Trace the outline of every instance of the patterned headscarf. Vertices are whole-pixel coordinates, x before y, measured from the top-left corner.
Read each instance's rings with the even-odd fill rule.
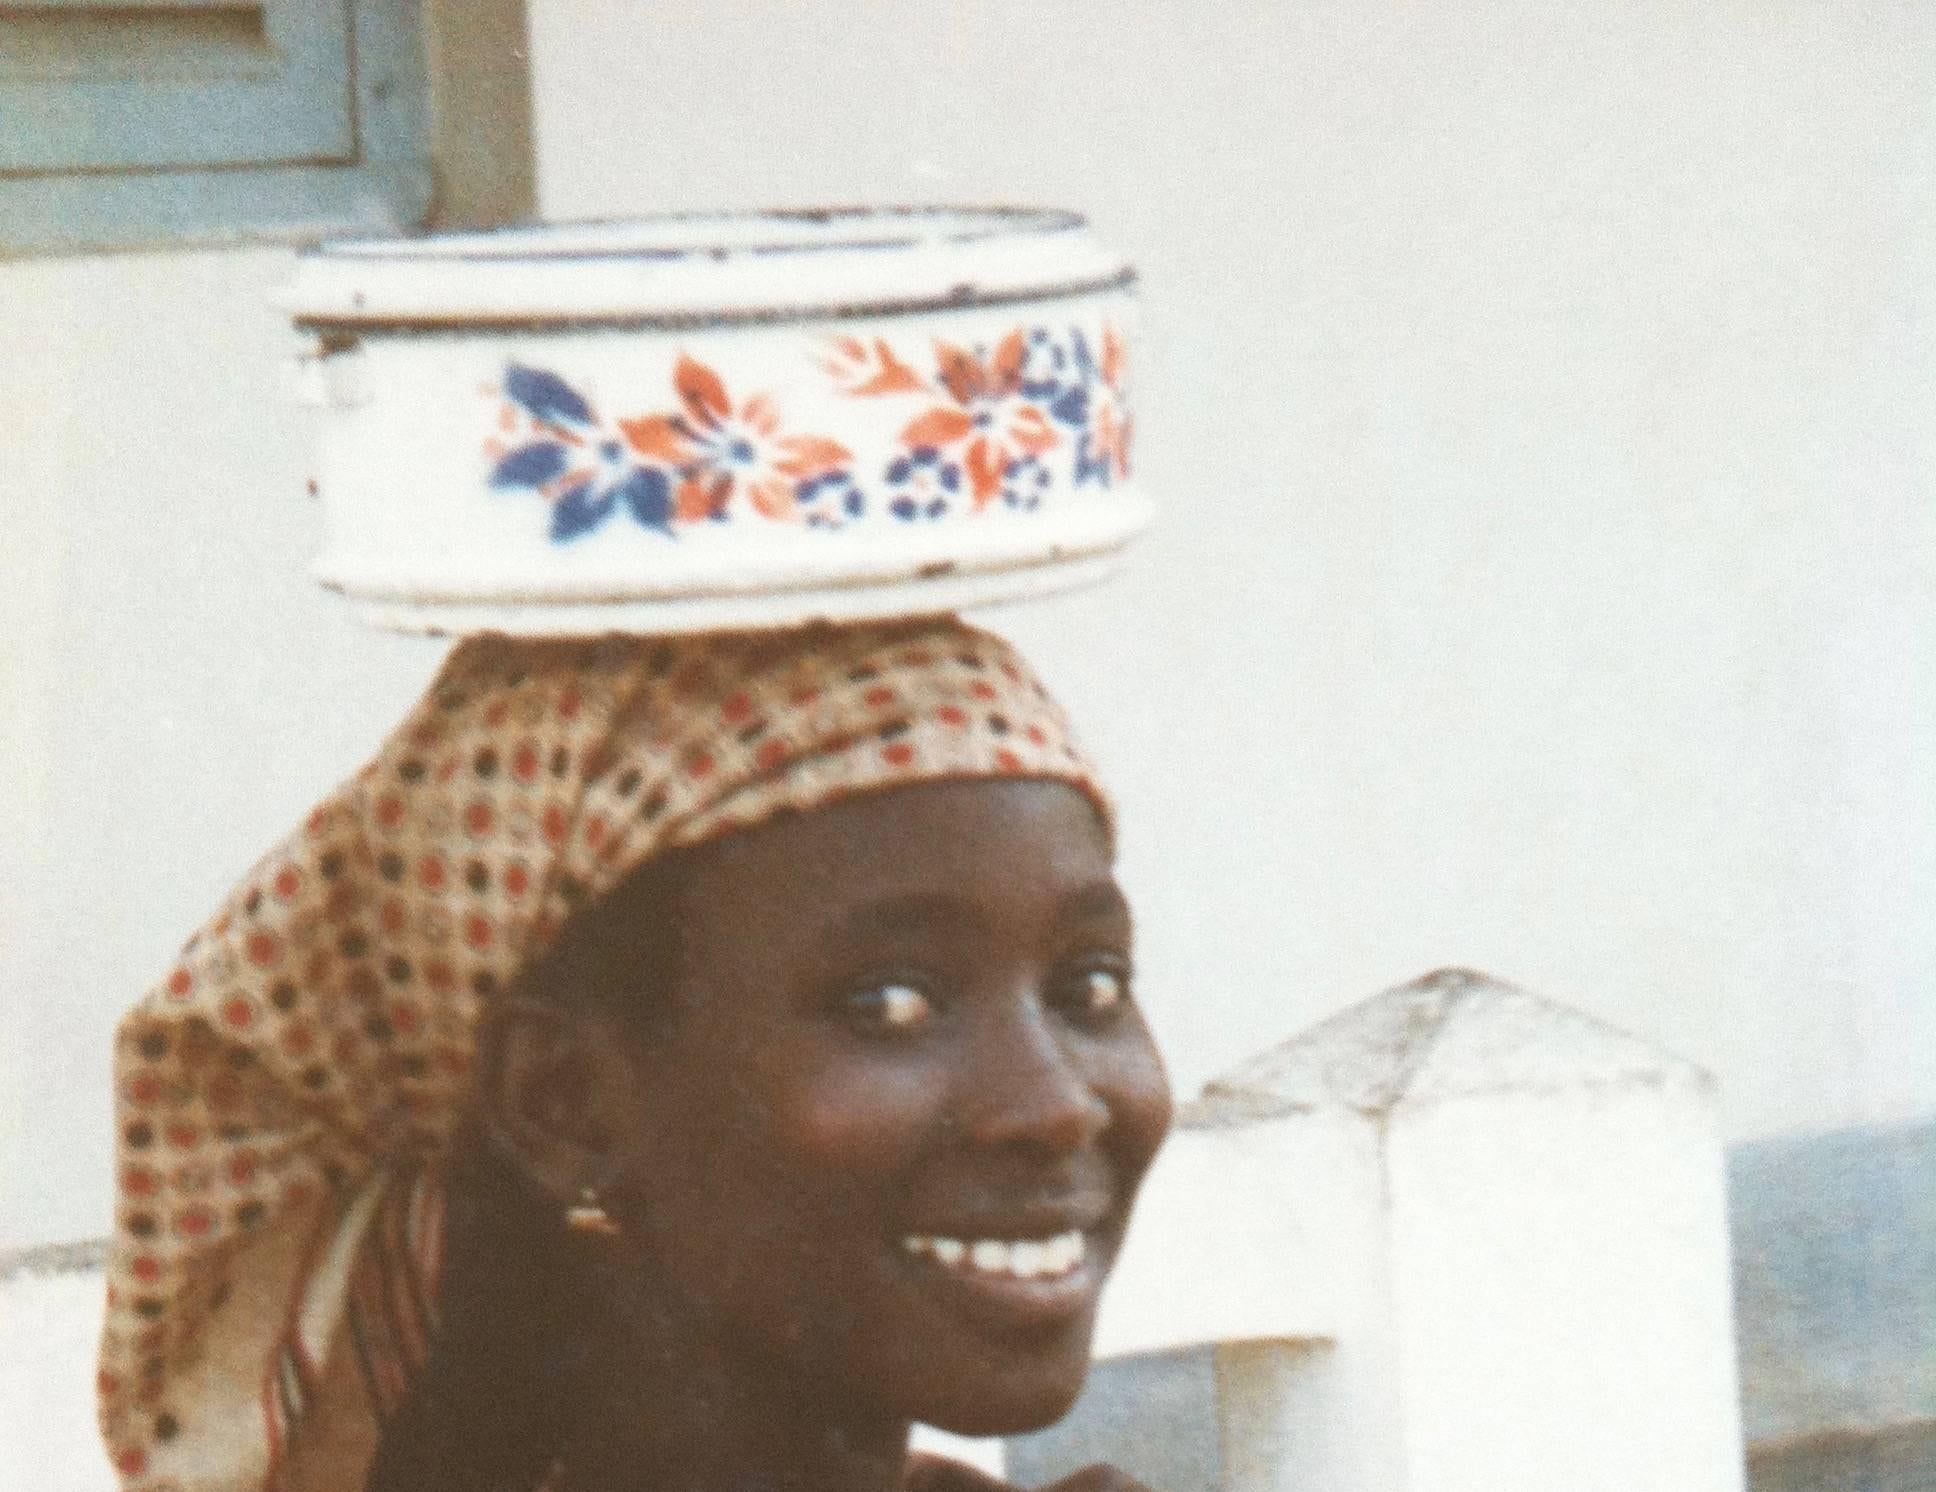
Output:
[[[469,640],[455,648],[429,692],[375,758],[256,866],[119,1028],[116,1053],[119,1195],[99,1377],[102,1430],[127,1492],[259,1492],[262,1488],[342,1490],[346,1469],[366,1466],[383,1419],[404,1396],[434,1332],[441,1252],[438,1162],[467,1101],[477,1012],[551,941],[564,921],[656,854],[861,792],[921,780],[1019,775],[1067,780],[1110,810],[1059,709],[1006,643],[950,618],[853,627],[671,639]]]

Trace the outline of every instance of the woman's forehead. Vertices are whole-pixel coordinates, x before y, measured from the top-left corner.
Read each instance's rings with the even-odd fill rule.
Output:
[[[695,853],[686,883],[688,922],[711,923],[718,914],[773,915],[786,911],[821,922],[836,913],[862,917],[881,928],[948,913],[964,917],[992,904],[1025,903],[1070,914],[1095,914],[1098,902],[1120,905],[1111,874],[1111,849],[1107,830],[1091,799],[1070,784],[1042,779],[933,781],[851,797],[723,839]]]

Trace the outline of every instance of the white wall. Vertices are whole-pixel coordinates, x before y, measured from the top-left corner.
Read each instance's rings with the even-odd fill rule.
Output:
[[[234,880],[372,747],[429,678],[439,646],[355,631],[306,576],[321,520],[304,493],[302,424],[278,381],[294,342],[264,301],[289,270],[288,255],[267,250],[0,264],[0,772],[0,999],[0,1246],[105,1233],[111,1205],[109,1046],[114,1017],[153,981]]]
[[[1128,580],[1089,597],[996,615],[1066,692],[1125,800],[1127,870],[1143,914],[1145,985],[1183,1088],[1333,1009],[1443,962],[1469,963],[1601,1014],[1716,1069],[1736,1135],[1861,1122],[1936,1110],[1936,657],[1928,483],[1936,446],[1936,13],[1920,5],[1610,0],[1584,8],[1474,0],[1454,6],[857,0],[659,6],[532,0],[541,189],[548,214],[870,199],[1019,199],[1080,205],[1144,266],[1150,343],[1140,377],[1142,470],[1167,512]],[[275,383],[286,340],[262,301],[288,260],[257,251],[0,265],[0,673],[7,825],[0,842],[0,1246],[103,1231],[108,1215],[107,1031],[237,873],[374,744],[435,666],[436,645],[357,632],[306,580],[317,518],[302,496],[301,422]]]

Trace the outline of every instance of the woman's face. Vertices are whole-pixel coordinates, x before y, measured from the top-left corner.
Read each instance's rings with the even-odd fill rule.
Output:
[[[1131,925],[1101,825],[1087,798],[1065,784],[1020,780],[932,783],[863,796],[725,839],[696,853],[680,899],[683,955],[672,1016],[627,1048],[634,1079],[616,1133],[618,1179],[606,1203],[651,1256],[654,1268],[736,1346],[852,1408],[984,1435],[1040,1427],[1068,1409],[1085,1377],[1099,1292],[1121,1242],[1135,1192],[1167,1129],[1171,1108],[1164,1071],[1130,990]]]

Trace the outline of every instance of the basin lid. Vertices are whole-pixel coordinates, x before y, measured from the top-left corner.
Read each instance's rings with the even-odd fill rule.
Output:
[[[376,333],[481,326],[691,327],[905,314],[1055,298],[1131,285],[1135,275],[1125,259],[1101,246],[1076,212],[1035,208],[871,207],[674,215],[384,239],[334,241],[306,250],[280,303],[304,327]]]

